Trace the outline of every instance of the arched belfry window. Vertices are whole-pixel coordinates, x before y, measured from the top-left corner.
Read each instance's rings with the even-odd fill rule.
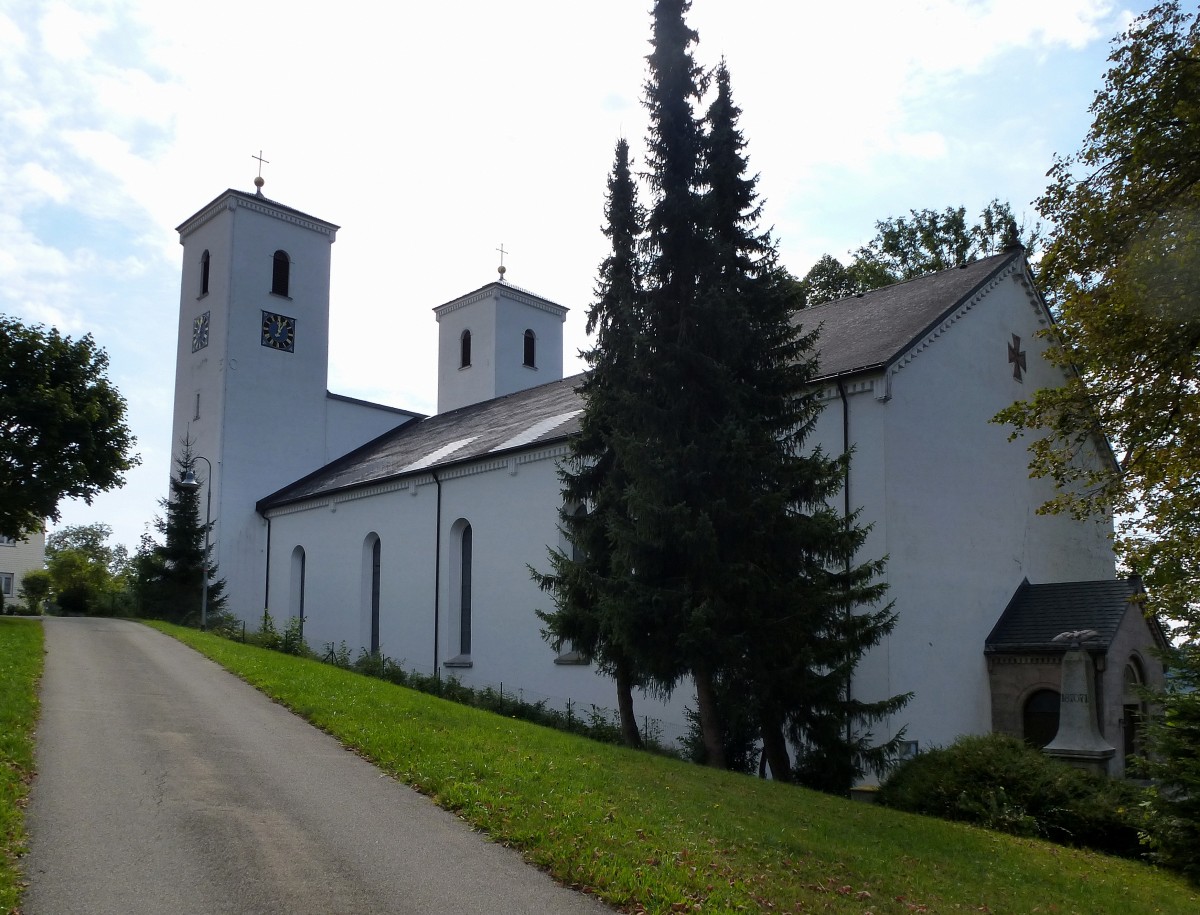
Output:
[[[523,365],[529,367],[536,367],[536,337],[534,333],[530,328],[524,331]]]
[[[290,258],[284,250],[275,250],[273,257],[272,282],[271,293],[283,296],[289,296],[290,264]]]
[[[210,267],[210,253],[207,249],[201,254],[200,265],[201,274],[200,279],[200,296],[208,295],[209,289]]]
[[[465,368],[471,365],[471,330],[463,330],[460,339],[460,367]]]

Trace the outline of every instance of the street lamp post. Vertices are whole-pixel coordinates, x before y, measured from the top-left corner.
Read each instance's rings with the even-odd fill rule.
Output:
[[[201,631],[206,630],[207,626],[209,536],[211,521],[211,482],[212,466],[210,461],[205,457],[198,455],[194,455],[192,460],[204,460],[208,468],[208,486],[206,490],[206,511],[204,531],[204,550],[202,556],[202,580]],[[195,477],[193,470],[189,467],[179,484],[181,488],[191,491],[198,490],[201,484]]]

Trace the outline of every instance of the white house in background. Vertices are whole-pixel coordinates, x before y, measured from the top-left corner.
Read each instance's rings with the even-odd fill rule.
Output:
[[[547,568],[547,545],[564,545],[557,521],[562,498],[556,471],[582,408],[575,378],[561,378],[563,307],[500,279],[433,310],[439,323],[439,414],[430,417],[338,397],[327,392],[329,249],[337,227],[266,199],[228,190],[178,228],[184,251],[173,444],[189,436],[196,453],[209,459],[217,557],[234,611],[251,621],[268,606],[276,617],[300,616],[308,642],[380,650],[418,671],[449,671],[468,684],[499,686],[556,703],[613,706],[613,684],[571,655],[557,656],[543,640],[535,610],[549,603],[529,577],[528,566]],[[1036,333],[1051,321],[1020,250],[798,313],[804,327],[820,326],[821,391],[826,403],[813,440],[832,453],[854,448],[844,505],[872,527],[861,558],[888,557],[886,577],[899,620],[895,630],[861,662],[851,688],[863,699],[912,692],[911,703],[879,729],[926,747],[995,728],[1044,742],[1046,696],[1057,697],[1057,666],[1065,647],[1045,635],[1086,624],[1098,634],[1088,646],[1097,659],[1102,729],[1110,743],[1133,751],[1136,716],[1123,687],[1130,678],[1155,682],[1162,672],[1150,651],[1163,637],[1129,599],[1136,586],[1116,580],[1109,524],[1036,514],[1050,484],[1028,478],[1026,450],[989,420],[1002,406],[1061,380]],[[638,712],[660,721],[668,739],[682,734],[689,694],[665,704],[641,697]]]
[[[0,593],[5,604],[12,604],[18,602],[23,576],[30,571],[41,570],[45,567],[45,530],[30,534],[26,539],[18,540],[8,537],[0,537]]]

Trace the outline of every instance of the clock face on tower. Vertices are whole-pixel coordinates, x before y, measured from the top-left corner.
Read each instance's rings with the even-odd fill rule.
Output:
[[[210,312],[206,312],[194,318],[192,330],[192,352],[194,353],[206,347],[209,341],[210,316]]]
[[[261,345],[287,352],[294,352],[296,322],[295,318],[262,310]]]

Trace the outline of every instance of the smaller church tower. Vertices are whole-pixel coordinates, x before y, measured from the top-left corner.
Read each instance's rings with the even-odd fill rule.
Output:
[[[563,375],[563,325],[569,309],[506,282],[502,265],[500,279],[433,309],[439,325],[438,376],[438,412],[442,413],[561,379]]]

